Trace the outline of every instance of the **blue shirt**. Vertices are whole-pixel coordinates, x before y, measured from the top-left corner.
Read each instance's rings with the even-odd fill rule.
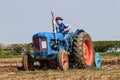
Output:
[[[57,24],[56,29],[56,31],[61,33],[66,34],[70,33],[70,30],[66,30],[68,31],[64,32],[64,28],[65,29],[69,27],[70,27],[70,25],[62,21],[61,22],[60,24]]]

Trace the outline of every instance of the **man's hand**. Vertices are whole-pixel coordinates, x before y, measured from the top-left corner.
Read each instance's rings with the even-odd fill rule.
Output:
[[[68,29],[64,29],[64,32],[68,31],[66,30]]]
[[[66,30],[71,30],[71,26],[67,27],[69,28],[64,29],[64,32],[68,31]]]

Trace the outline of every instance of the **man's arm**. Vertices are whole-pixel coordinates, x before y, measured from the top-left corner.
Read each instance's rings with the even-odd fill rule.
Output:
[[[70,25],[69,27],[65,28],[64,31],[65,32],[72,29]]]
[[[65,23],[64,24],[65,27],[64,32],[65,32],[72,29],[73,28],[69,25],[71,24]]]

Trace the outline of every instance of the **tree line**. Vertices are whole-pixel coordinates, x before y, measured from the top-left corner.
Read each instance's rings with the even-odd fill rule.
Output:
[[[112,51],[112,49],[114,53],[117,49],[120,49],[120,41],[93,41],[94,48],[97,52],[101,52]]]
[[[7,45],[1,44],[0,45],[0,54],[10,54],[8,53],[13,54],[21,54],[21,53],[33,51],[31,43],[27,43],[29,44],[12,44],[5,46]]]
[[[31,43],[27,43],[29,44],[15,44],[7,45],[7,46],[3,44],[0,44],[0,54],[8,53],[15,54],[20,54],[24,52],[24,51],[27,52],[31,51],[32,52],[33,51],[33,47],[32,47]],[[93,41],[93,43],[95,51],[100,52],[105,52],[109,50],[113,50],[113,52],[117,50],[118,49],[120,49],[120,41]]]

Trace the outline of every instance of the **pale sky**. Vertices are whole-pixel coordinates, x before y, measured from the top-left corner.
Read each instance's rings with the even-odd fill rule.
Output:
[[[72,30],[75,31],[77,29],[83,29],[91,35],[93,41],[94,40],[120,40],[120,0],[0,0],[0,43],[6,44],[21,43],[27,43],[32,42],[32,36],[34,33],[41,32],[52,32],[51,16],[50,11],[52,10],[55,14],[55,16],[61,16],[64,20],[66,22],[72,25]]]

